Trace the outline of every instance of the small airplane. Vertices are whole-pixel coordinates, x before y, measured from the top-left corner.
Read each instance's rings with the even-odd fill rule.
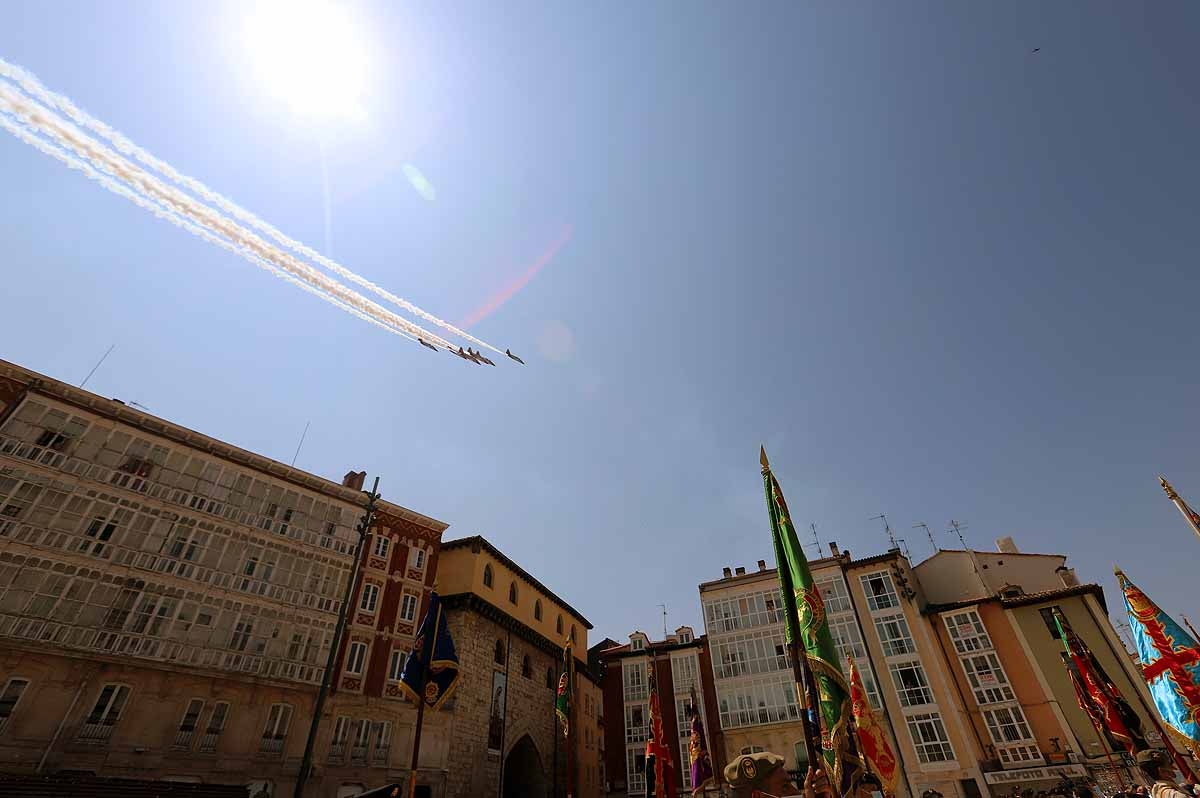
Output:
[[[524,361],[519,357],[511,352],[510,350],[506,349],[505,354],[510,358],[523,365],[525,365],[525,361]]]
[[[422,345],[436,352],[439,351],[435,346],[427,342],[420,338],[418,338],[418,342]]]
[[[492,361],[485,356],[484,357],[480,351],[475,351],[468,347],[467,352],[469,356],[482,364],[487,364],[492,366],[496,366]]]
[[[465,360],[472,360],[472,358],[467,355],[463,350],[461,345],[455,353],[453,350],[450,351],[454,354]]]

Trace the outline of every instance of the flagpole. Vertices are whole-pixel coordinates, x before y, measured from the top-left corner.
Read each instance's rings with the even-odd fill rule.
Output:
[[[415,798],[419,754],[425,704],[425,699],[422,694],[417,701],[417,712],[410,768],[409,787],[408,794],[409,798]],[[433,641],[425,640],[424,650],[419,653],[422,658],[420,684],[426,684],[429,676],[430,662],[433,652],[433,647],[437,644],[438,632],[441,627],[442,606],[439,600],[438,605],[438,614],[433,625]]]
[[[339,650],[345,631],[349,605],[353,599],[354,591],[361,569],[361,562],[366,538],[374,519],[377,501],[380,495],[378,491],[379,477],[375,476],[372,489],[367,495],[367,505],[356,529],[359,536],[346,588],[339,611],[329,652],[316,699],[302,760],[294,791],[294,798],[303,798],[305,787],[312,767],[311,763],[322,712],[331,684]]]
[[[1176,492],[1170,484],[1164,477],[1160,476],[1160,483],[1168,497],[1175,505],[1198,537],[1200,537],[1200,520],[1197,516],[1180,496]]]
[[[819,705],[815,699],[815,686],[807,660],[807,655],[803,650],[797,638],[786,642],[792,666],[797,698],[800,708],[809,768],[816,769],[821,763],[816,743],[820,733],[816,723],[815,712]],[[760,460],[777,562],[777,568],[781,589],[786,597],[783,602],[787,628],[795,630],[798,638],[800,626],[794,600],[788,600],[796,595],[790,572],[779,543],[781,536],[779,528],[778,512],[773,499],[771,487],[771,472],[764,448],[760,448]]]

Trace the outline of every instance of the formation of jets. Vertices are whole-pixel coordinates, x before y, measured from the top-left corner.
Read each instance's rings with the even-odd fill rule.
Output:
[[[473,362],[479,365],[484,365],[495,366],[495,363],[480,352],[472,349],[469,347],[465,350],[460,346],[457,351],[451,350],[451,353],[456,355],[465,360]],[[505,353],[508,357],[524,366],[526,362],[506,348]],[[421,338],[417,338],[418,342],[422,345],[436,352],[440,351],[437,347]]]

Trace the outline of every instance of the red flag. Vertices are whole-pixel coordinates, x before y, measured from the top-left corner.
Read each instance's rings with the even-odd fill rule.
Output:
[[[662,717],[653,663],[650,668],[649,691],[650,732],[646,748],[646,760],[648,770],[653,760],[653,774],[647,773],[647,796],[653,795],[657,798],[676,798],[675,784],[672,755],[668,745]]]
[[[849,665],[850,697],[860,748],[870,767],[880,779],[885,795],[895,795],[896,791],[898,771],[896,758],[881,728],[876,721],[860,676],[853,659],[848,657]]]

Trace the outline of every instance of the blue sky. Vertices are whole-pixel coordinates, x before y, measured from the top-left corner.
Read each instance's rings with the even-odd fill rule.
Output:
[[[8,136],[0,137],[0,237],[4,252],[0,357],[77,383],[112,342],[117,348],[87,387],[286,463],[311,420],[297,466],[336,479],[352,467],[381,475],[385,497],[451,523],[450,536],[482,533],[594,621],[594,638],[661,629],[658,603],[668,604],[670,624],[701,624],[696,584],[771,554],[756,454],[765,442],[796,518],[860,556],[883,551],[882,511],[918,559],[930,551],[917,520],[940,531],[958,517],[975,548],[1010,534],[1025,551],[1060,551],[1119,608],[1114,562],[1171,612],[1200,616],[1194,585],[1200,544],[1156,485],[1160,471],[1200,504],[1197,343],[1200,75],[1196,5],[1095,3],[415,4],[354,5],[372,48],[365,121],[308,123],[266,92],[246,63],[238,4],[43,3],[9,7],[0,30],[0,57],[22,65],[155,153],[373,280],[451,320],[462,319],[553,250],[548,265],[472,332],[524,355],[529,367],[478,368],[391,337],[138,210]],[[320,149],[328,153],[333,235],[325,241]],[[405,179],[404,163],[416,165],[438,192],[429,202]]]

